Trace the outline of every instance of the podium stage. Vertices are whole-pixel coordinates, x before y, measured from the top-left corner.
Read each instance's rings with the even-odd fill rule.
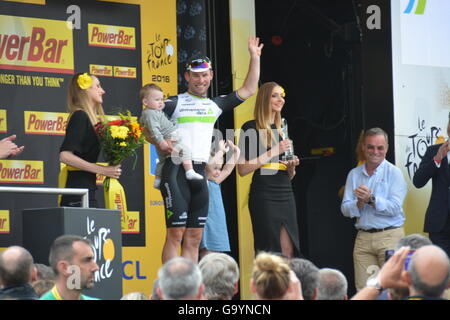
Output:
[[[49,252],[52,242],[59,236],[66,234],[72,234],[87,238],[92,241],[94,252],[99,269],[95,276],[95,288],[83,292],[87,295],[103,299],[120,299],[122,295],[122,251],[121,220],[120,211],[116,210],[89,208],[55,207],[53,208],[25,209],[22,213],[22,223],[23,247],[30,251],[36,263],[49,264]]]

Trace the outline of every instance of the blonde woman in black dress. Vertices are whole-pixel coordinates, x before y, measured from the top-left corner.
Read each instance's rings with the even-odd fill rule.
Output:
[[[294,160],[282,161],[281,156],[292,146],[292,141],[281,138],[281,111],[285,103],[283,87],[274,82],[269,82],[262,85],[258,92],[254,112],[255,120],[248,121],[242,127],[239,144],[242,157],[238,165],[238,173],[242,176],[254,172],[250,189],[248,204],[253,227],[255,255],[260,251],[278,252],[287,257],[298,256],[300,252],[295,198],[292,189],[291,181],[295,175],[295,168],[299,163],[298,157],[294,156]]]
[[[102,105],[104,91],[98,78],[87,73],[79,73],[74,76],[69,84],[67,101],[70,114],[69,117],[64,140],[60,148],[60,161],[68,166],[69,170],[66,182],[64,186],[68,188],[85,188],[89,189],[89,207],[98,207],[98,203],[95,197],[96,183],[96,174],[100,174],[108,177],[119,178],[121,174],[121,165],[111,166],[104,166],[96,164],[101,148],[94,126],[104,115],[104,111]],[[81,207],[81,196],[64,195],[61,200],[60,206]]]

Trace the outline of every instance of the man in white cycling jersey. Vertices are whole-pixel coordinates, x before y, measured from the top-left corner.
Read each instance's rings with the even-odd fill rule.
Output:
[[[166,161],[163,168],[160,189],[165,203],[166,223],[167,231],[162,256],[163,263],[178,255],[181,246],[181,255],[197,263],[199,246],[208,211],[208,192],[205,174],[205,166],[208,161],[214,124],[223,111],[231,110],[257,92],[260,70],[260,58],[263,46],[257,37],[250,37],[248,41],[248,48],[250,55],[250,64],[246,78],[241,88],[227,95],[218,97],[208,98],[207,93],[213,78],[212,64],[207,57],[196,58],[186,65],[185,79],[188,83],[188,91],[170,98],[165,101],[164,111],[170,119],[178,125],[178,134],[192,153],[192,159],[195,171],[204,176],[204,180],[185,180],[183,167],[172,161]],[[172,151],[169,147],[165,152]]]

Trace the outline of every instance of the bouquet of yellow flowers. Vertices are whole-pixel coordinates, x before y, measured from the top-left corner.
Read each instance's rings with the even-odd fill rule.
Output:
[[[135,160],[133,166],[133,170],[137,162],[137,156],[136,149],[144,144],[145,138],[142,133],[142,129],[137,121],[132,116],[129,110],[126,114],[118,113],[119,119],[110,121],[106,120],[99,122],[94,126],[101,146],[103,150],[105,160],[111,165],[117,165],[130,156],[135,156]],[[105,208],[111,209],[120,210],[122,215],[122,223],[126,222],[127,210],[125,192],[121,184],[117,179],[106,177],[103,182],[104,186]]]
[[[99,122],[95,125],[95,129],[99,138],[100,144],[103,150],[104,156],[109,165],[117,165],[130,156],[135,156],[135,160],[133,166],[133,170],[136,164],[137,158],[136,149],[144,144],[145,138],[142,134],[142,129],[137,121],[133,120],[132,114],[128,110],[126,114],[118,113],[120,120]],[[105,187],[108,182],[109,179],[105,179]]]

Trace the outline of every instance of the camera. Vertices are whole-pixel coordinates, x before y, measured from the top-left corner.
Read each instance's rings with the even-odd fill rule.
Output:
[[[410,250],[405,260],[405,270],[408,270],[408,268],[411,258],[415,251],[416,250]],[[395,252],[395,250],[386,250],[385,253],[385,262],[389,260],[389,259]]]

